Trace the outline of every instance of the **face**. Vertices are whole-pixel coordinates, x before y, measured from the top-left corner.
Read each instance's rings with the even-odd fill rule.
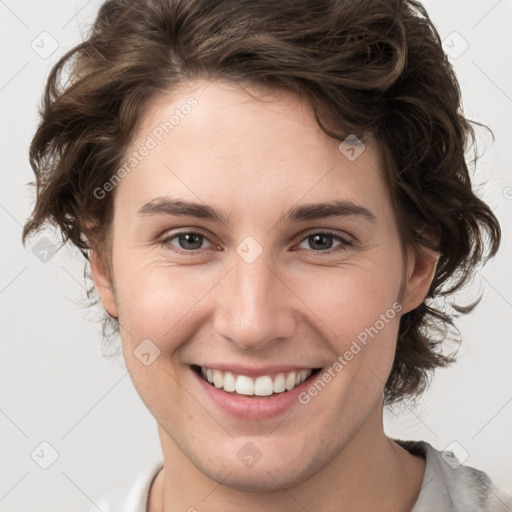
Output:
[[[291,93],[258,90],[256,98],[225,82],[198,82],[171,94],[150,102],[126,160],[137,152],[137,162],[131,161],[115,191],[112,248],[113,284],[109,281],[97,253],[91,254],[91,269],[103,303],[111,314],[119,317],[124,357],[137,391],[157,421],[164,451],[181,454],[195,471],[227,486],[248,490],[272,490],[303,481],[340,456],[353,439],[364,434],[368,438],[382,430],[379,418],[384,385],[392,366],[400,315],[423,301],[431,276],[431,266],[409,251],[404,257],[376,143],[366,140],[364,151],[354,158],[361,148],[339,150],[339,142],[328,137],[316,124],[312,109]]]

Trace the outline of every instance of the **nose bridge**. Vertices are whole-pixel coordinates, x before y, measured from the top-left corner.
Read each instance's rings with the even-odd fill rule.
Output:
[[[255,348],[262,347],[276,339],[289,337],[292,333],[294,328],[293,315],[289,308],[283,286],[272,267],[269,255],[262,253],[254,260],[246,259],[242,256],[236,256],[233,269],[226,277],[219,291],[220,295],[216,302],[215,325],[217,332],[243,348]]]

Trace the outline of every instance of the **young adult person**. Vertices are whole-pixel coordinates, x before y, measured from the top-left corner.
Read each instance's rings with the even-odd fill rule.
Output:
[[[50,221],[86,256],[107,323],[119,333],[126,364],[138,393],[157,422],[163,458],[96,501],[90,510],[168,512],[181,510],[314,511],[350,510],[385,511],[511,510],[510,502],[485,473],[463,465],[449,465],[429,443],[389,439],[383,431],[383,406],[422,394],[429,373],[454,359],[442,351],[442,330],[453,323],[453,312],[440,308],[439,301],[463,286],[479,264],[498,250],[501,229],[489,207],[473,193],[464,152],[474,133],[461,111],[459,85],[434,27],[421,3],[401,0],[309,1],[113,0],[103,4],[88,38],[58,61],[47,82],[41,121],[29,151],[37,180],[37,202],[23,232],[24,239]],[[63,67],[71,64],[68,82],[63,86]]]

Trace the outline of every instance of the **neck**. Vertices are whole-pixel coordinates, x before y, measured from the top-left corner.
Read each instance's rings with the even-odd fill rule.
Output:
[[[207,508],[209,512],[243,510],[249,512],[289,512],[301,509],[323,512],[329,510],[369,510],[410,512],[421,489],[426,460],[413,456],[384,435],[382,420],[382,404],[380,403],[370,414],[366,422],[331,460],[311,477],[300,483],[286,489],[263,492],[249,492],[231,488],[213,480],[198,470],[186,457],[163,429],[159,425],[159,434],[162,443],[165,469],[157,476],[150,490],[148,512],[166,512],[203,510]]]

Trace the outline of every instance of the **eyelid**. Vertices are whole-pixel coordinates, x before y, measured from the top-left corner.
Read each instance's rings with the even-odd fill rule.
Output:
[[[339,242],[339,245],[323,250],[316,250],[298,247],[294,247],[293,251],[304,251],[310,255],[319,258],[335,254],[347,250],[354,245],[354,238],[347,233],[340,233],[339,231],[330,229],[314,229],[301,234],[299,239],[296,245],[300,245],[310,237],[314,235],[329,235]]]
[[[212,246],[216,247],[216,244],[212,241],[210,237],[203,232],[200,228],[192,228],[188,229],[182,229],[178,231],[174,232],[167,231],[162,237],[159,243],[163,245],[171,245],[170,240],[178,237],[184,234],[194,234],[199,235],[209,242]],[[199,255],[203,253],[210,248],[206,248],[195,250],[187,250],[174,246],[171,250],[179,254]]]
[[[332,229],[328,228],[323,229],[321,228],[315,228],[306,231],[297,236],[296,240],[300,242],[313,235],[318,234],[327,234],[332,236],[346,243],[352,243],[355,241],[355,237],[347,233]],[[314,252],[319,252],[318,250]]]

